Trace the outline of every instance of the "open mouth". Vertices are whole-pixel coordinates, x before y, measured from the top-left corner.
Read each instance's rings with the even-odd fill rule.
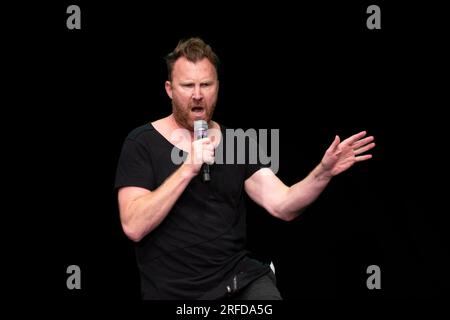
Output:
[[[195,113],[202,113],[204,110],[204,108],[200,106],[196,106],[192,108],[191,107],[191,111]]]

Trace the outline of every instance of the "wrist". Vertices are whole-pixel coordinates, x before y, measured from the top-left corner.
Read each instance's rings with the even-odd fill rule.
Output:
[[[328,179],[329,180],[333,177],[332,170],[325,165],[324,165],[322,161],[321,161],[317,168],[315,175],[316,178],[320,180],[324,179]]]
[[[190,180],[198,174],[199,170],[196,170],[196,166],[195,166],[191,164],[183,163],[181,167],[180,168],[182,177]]]

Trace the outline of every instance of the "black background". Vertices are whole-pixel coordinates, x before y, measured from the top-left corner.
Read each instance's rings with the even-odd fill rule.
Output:
[[[169,115],[171,108],[164,87],[166,72],[163,56],[172,50],[180,38],[200,35],[218,53],[222,63],[219,101],[215,115],[216,121],[235,128],[280,128],[280,169],[277,175],[287,184],[293,184],[303,178],[319,161],[336,133],[344,138],[363,129],[375,136],[377,145],[369,162],[361,163],[336,178],[314,204],[294,222],[280,222],[249,202],[249,246],[260,258],[274,261],[280,291],[286,300],[305,298],[387,298],[442,297],[449,288],[448,265],[446,186],[447,166],[445,133],[448,120],[443,115],[448,103],[448,48],[442,8],[431,4],[391,3],[377,2],[382,12],[382,30],[367,30],[366,25],[368,2],[352,3],[341,1],[291,4],[287,2],[244,4],[242,2],[213,5],[209,2],[153,4],[118,2],[59,1],[52,4],[20,5],[8,12],[15,15],[8,24],[5,49],[7,66],[6,109],[16,116],[4,126],[12,125],[5,139],[17,169],[13,171],[11,222],[13,260],[10,264],[19,274],[14,288],[33,297],[65,298],[69,300],[110,298],[139,299],[139,285],[132,244],[121,231],[113,186],[116,164],[123,141],[129,131],[145,123]],[[82,269],[82,290],[66,289],[66,267],[73,263]],[[68,30],[66,9],[71,3],[81,6],[82,30]],[[366,268],[373,264],[381,267],[381,290],[368,290]]]

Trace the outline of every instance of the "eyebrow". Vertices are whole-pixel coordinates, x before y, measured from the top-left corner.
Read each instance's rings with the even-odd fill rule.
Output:
[[[192,84],[196,82],[193,80],[179,80],[180,84]],[[210,84],[214,82],[214,79],[208,79],[200,81],[200,84],[205,84],[203,83]]]

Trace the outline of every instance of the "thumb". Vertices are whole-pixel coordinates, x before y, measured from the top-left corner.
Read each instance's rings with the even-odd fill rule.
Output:
[[[334,140],[331,146],[331,150],[335,151],[337,148],[340,142],[340,137],[337,135],[336,135]]]

